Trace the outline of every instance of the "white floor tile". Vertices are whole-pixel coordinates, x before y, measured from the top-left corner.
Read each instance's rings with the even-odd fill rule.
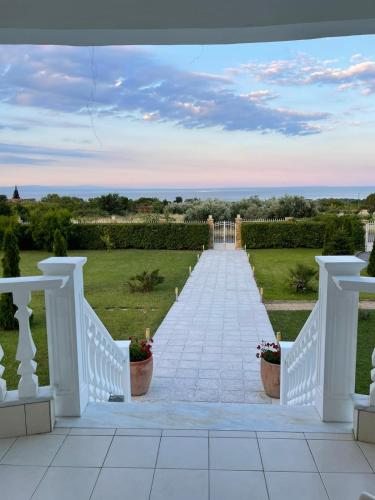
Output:
[[[269,496],[270,500],[329,500],[324,488],[322,481],[318,473],[284,472],[267,472],[265,473]]]
[[[116,433],[115,432],[116,429],[112,428],[71,428],[70,432],[68,433],[71,435],[78,435],[97,436],[112,436]]]
[[[312,472],[316,472],[317,470],[312,456],[306,441],[305,440],[287,439],[259,439],[259,444],[263,465],[265,471],[289,471]]]
[[[65,435],[41,435],[25,437],[19,437],[16,441],[3,457],[1,463],[12,465],[28,465],[47,466],[49,465],[65,439]]]
[[[367,492],[375,496],[375,474],[359,474],[353,473],[349,474],[337,473],[322,473],[322,478],[327,490],[330,500],[358,500],[359,496],[362,492]]]
[[[50,467],[37,489],[31,500],[89,500],[91,494],[98,476],[100,469],[96,468],[88,468],[54,467]]]
[[[209,463],[210,469],[243,470],[262,470],[262,465],[258,448],[257,440],[253,439],[221,438],[210,438],[209,449]]]
[[[101,467],[110,445],[112,438],[111,436],[67,436],[67,437],[52,463],[53,466],[82,467]]]
[[[2,438],[4,439],[0,439],[0,459],[3,457],[10,447],[15,441],[15,438]]]
[[[90,500],[149,500],[150,492],[154,473],[154,469],[146,469],[106,468],[101,470],[98,480]]]
[[[200,437],[162,437],[156,467],[159,468],[166,468],[171,469],[175,468],[188,469],[208,469],[208,438]]]
[[[150,500],[208,500],[208,470],[187,470],[177,469],[173,470],[167,469],[156,469],[154,480],[151,492]]]
[[[0,496],[1,500],[29,500],[43,476],[46,470],[46,467],[28,466],[14,466],[0,465]]]
[[[248,500],[252,499],[257,500],[268,500],[268,498],[264,476],[263,472],[253,471],[226,471],[210,470],[210,500],[227,500],[231,499],[240,500]]]
[[[155,466],[160,441],[160,437],[138,436],[115,436],[104,464],[105,467],[125,467],[148,468],[154,468]]]
[[[357,443],[348,441],[314,440],[309,440],[308,442],[319,471],[324,472],[343,472],[354,473],[352,472],[362,473],[373,472]]]

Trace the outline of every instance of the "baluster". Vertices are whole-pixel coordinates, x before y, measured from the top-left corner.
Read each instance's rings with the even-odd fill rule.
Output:
[[[89,398],[91,402],[95,400],[95,388],[94,390],[95,382],[95,352],[94,337],[95,333],[94,331],[95,327],[90,319],[87,319],[87,323],[86,327],[87,329],[88,343],[87,347],[88,357],[87,355],[88,361],[88,365],[89,387]]]
[[[6,395],[7,389],[6,383],[5,379],[1,378],[4,372],[5,368],[0,362],[0,402],[3,401],[4,401]],[[1,361],[4,355],[4,352],[0,343],[0,361]]]
[[[372,364],[373,368],[371,370],[371,380],[372,382],[370,386],[370,396],[369,394],[370,404],[371,406],[375,406],[375,350],[374,348],[372,355]]]
[[[37,397],[38,392],[38,378],[35,374],[37,364],[34,360],[36,349],[31,333],[29,319],[33,311],[28,306],[31,299],[31,292],[28,290],[20,290],[13,292],[13,301],[17,308],[16,317],[19,324],[19,337],[16,358],[20,363],[17,372],[21,377],[18,386],[19,398]]]

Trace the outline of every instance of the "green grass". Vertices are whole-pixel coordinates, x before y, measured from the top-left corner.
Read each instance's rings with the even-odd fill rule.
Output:
[[[360,319],[358,329],[357,357],[356,380],[356,385],[355,389],[357,393],[368,394],[369,390],[371,365],[371,357],[375,344],[374,340],[375,322],[375,311],[369,311],[369,319],[366,320]],[[282,335],[282,339],[286,341],[294,341],[310,313],[309,311],[270,311],[268,312],[274,331],[280,331]]]
[[[316,255],[321,255],[321,249],[313,249],[299,248],[297,249],[268,249],[250,250],[250,261],[252,266],[255,266],[255,275],[258,286],[264,288],[264,300],[316,300],[317,296],[316,291],[303,294],[299,294],[292,291],[288,285],[288,271],[298,262],[319,268],[314,259]],[[315,287],[317,290],[317,283]]]
[[[115,339],[127,339],[131,336],[143,337],[147,327],[154,333],[173,303],[175,296],[175,287],[182,288],[188,276],[188,268],[196,263],[196,252],[188,251],[115,250],[110,252],[102,251],[74,251],[73,256],[87,256],[88,260],[84,268],[84,278],[85,296]],[[33,293],[31,307],[33,311],[32,326],[33,338],[37,348],[36,360],[38,364],[37,371],[41,385],[48,385],[48,358],[45,325],[44,304],[43,293]],[[5,332],[0,330],[0,339],[5,355],[1,362],[6,368],[4,375],[10,389],[17,387],[19,377],[16,372],[19,363],[15,360],[18,337],[18,331]],[[165,280],[154,292],[147,294],[129,292],[126,282],[133,275],[146,269],[151,270],[159,268]],[[32,275],[41,274],[37,267],[39,261],[49,256],[46,252],[21,252],[21,275]]]
[[[263,287],[265,301],[274,300],[297,300],[308,301],[317,299],[318,284],[317,280],[313,281],[313,291],[306,293],[295,293],[288,285],[289,269],[293,267],[298,263],[302,263],[318,269],[318,265],[315,261],[315,256],[321,255],[322,249],[296,248],[298,249],[264,249],[250,250],[250,264],[255,267],[255,276],[258,287]],[[362,293],[359,298],[366,299],[375,300],[375,295]],[[361,274],[366,275],[365,271]]]

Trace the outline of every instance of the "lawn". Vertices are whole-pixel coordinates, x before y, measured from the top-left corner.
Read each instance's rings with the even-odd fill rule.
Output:
[[[318,269],[318,265],[315,261],[315,256],[321,255],[322,249],[299,248],[294,249],[258,249],[249,251],[251,265],[255,267],[255,276],[258,287],[263,287],[265,301],[276,300],[316,300],[317,296],[318,284],[317,279],[313,285],[314,291],[306,293],[295,293],[288,285],[288,275],[289,269],[293,267],[298,263],[302,263]],[[375,294],[361,294],[360,299],[370,299],[375,300]]]
[[[196,261],[196,252],[188,251],[124,250],[114,250],[110,252],[98,251],[71,252],[75,256],[87,256],[88,260],[84,268],[84,276],[85,296],[115,339],[126,339],[130,336],[143,336],[147,327],[154,333],[174,301],[175,295],[175,287],[182,288],[189,274],[189,266],[193,266]],[[31,305],[33,313],[31,330],[37,349],[36,360],[38,364],[37,372],[40,385],[48,385],[48,361],[44,312],[44,299],[42,293],[33,293]],[[9,389],[16,388],[19,378],[16,372],[18,363],[15,358],[19,332],[5,332],[0,330],[0,339],[5,355],[1,362],[7,368],[4,374]],[[165,276],[165,280],[154,292],[147,294],[129,292],[126,283],[131,276],[146,269],[149,270],[160,269],[160,274]],[[49,256],[46,252],[21,252],[21,275],[32,275],[41,274],[37,267],[39,261]]]
[[[375,346],[374,334],[375,330],[375,311],[369,311],[368,319],[360,319],[358,329],[357,359],[356,380],[356,385],[355,389],[357,393],[368,394],[369,390],[371,365],[371,358],[372,352]],[[282,339],[286,341],[293,341],[296,337],[304,324],[311,311],[269,311],[268,313],[275,332],[280,331],[282,335]]]

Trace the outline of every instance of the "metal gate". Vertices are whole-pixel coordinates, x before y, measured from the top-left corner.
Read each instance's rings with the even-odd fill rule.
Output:
[[[220,245],[226,246],[227,244],[234,245],[236,241],[236,236],[235,223],[231,221],[219,221],[214,223],[214,232],[213,236],[214,246],[222,246]]]

